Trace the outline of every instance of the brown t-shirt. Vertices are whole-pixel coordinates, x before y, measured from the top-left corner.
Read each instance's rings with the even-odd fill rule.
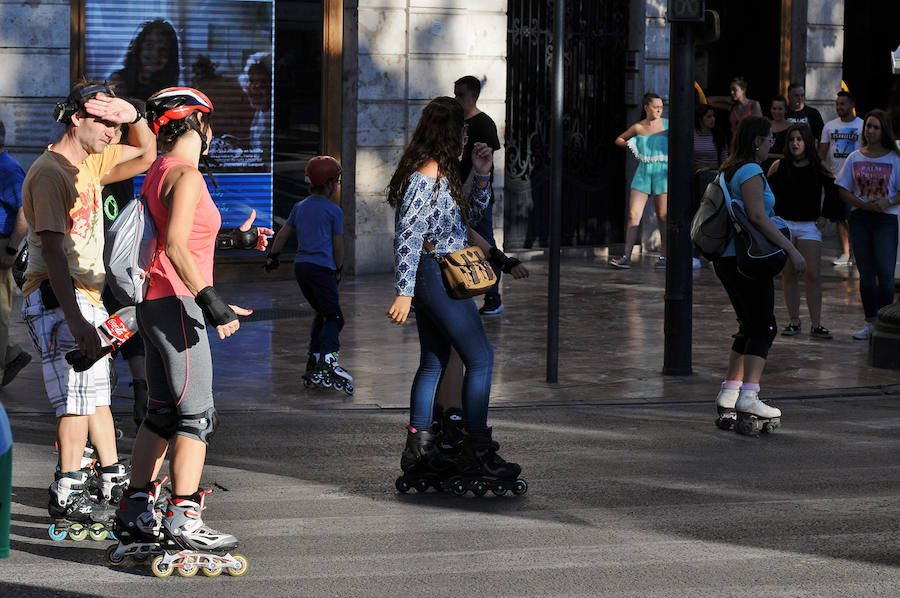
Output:
[[[103,261],[104,237],[101,186],[100,181],[119,161],[122,149],[120,145],[109,145],[102,153],[90,155],[76,168],[64,157],[48,149],[33,164],[26,175],[22,188],[23,211],[29,227],[28,236],[29,260],[23,294],[27,295],[37,289],[42,281],[48,278],[39,233],[46,231],[63,233],[63,246],[70,272],[75,284],[95,306],[102,306],[101,295],[105,278],[105,269]]]

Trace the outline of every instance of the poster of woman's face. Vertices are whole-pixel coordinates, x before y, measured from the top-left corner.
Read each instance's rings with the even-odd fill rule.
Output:
[[[229,220],[230,198],[241,201],[240,210],[251,204],[261,216],[271,213],[272,134],[272,72],[274,0],[177,1],[85,0],[85,74],[90,78],[109,81],[118,95],[143,100],[166,87],[185,86],[201,90],[210,98],[214,109],[211,121],[214,137],[210,145],[210,156],[216,165],[215,171],[229,176],[216,177],[220,187],[213,195],[225,220]]]

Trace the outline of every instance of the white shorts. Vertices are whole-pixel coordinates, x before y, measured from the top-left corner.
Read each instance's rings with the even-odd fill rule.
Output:
[[[794,221],[784,220],[790,230],[792,240],[808,240],[822,242],[822,236],[821,232],[816,225],[816,221]]]
[[[78,347],[68,327],[62,308],[45,309],[41,300],[41,290],[36,290],[23,299],[22,314],[35,348],[41,356],[45,387],[51,404],[55,409],[57,418],[66,415],[93,415],[97,407],[110,405],[109,357],[102,358],[86,371],[77,373],[65,359],[66,353]],[[79,309],[87,321],[98,327],[109,316],[104,308],[95,306],[80,292],[76,290],[75,295]]]

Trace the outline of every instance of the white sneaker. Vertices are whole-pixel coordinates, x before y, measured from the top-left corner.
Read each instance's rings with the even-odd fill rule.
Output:
[[[856,333],[852,335],[854,339],[859,340],[868,340],[874,327],[872,323],[867,322],[861,330]]]
[[[769,406],[758,398],[758,391],[752,390],[741,390],[735,406],[735,410],[740,413],[745,413],[757,416],[757,417],[766,419],[777,418],[781,416],[781,411],[777,408]]]
[[[852,261],[848,255],[843,254],[838,258],[831,263],[835,266],[848,266],[852,265]]]

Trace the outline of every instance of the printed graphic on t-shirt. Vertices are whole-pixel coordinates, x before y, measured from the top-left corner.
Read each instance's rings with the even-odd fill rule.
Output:
[[[71,235],[86,239],[90,236],[97,219],[99,203],[96,193],[84,192],[79,193],[70,212],[71,226]]]
[[[892,165],[889,163],[877,162],[855,162],[853,165],[854,178],[857,183],[860,196],[870,201],[874,199],[888,197],[889,184],[892,172]]]
[[[832,156],[836,159],[842,159],[846,158],[856,149],[859,138],[859,129],[856,127],[847,127],[845,128],[835,128],[830,134]]]

